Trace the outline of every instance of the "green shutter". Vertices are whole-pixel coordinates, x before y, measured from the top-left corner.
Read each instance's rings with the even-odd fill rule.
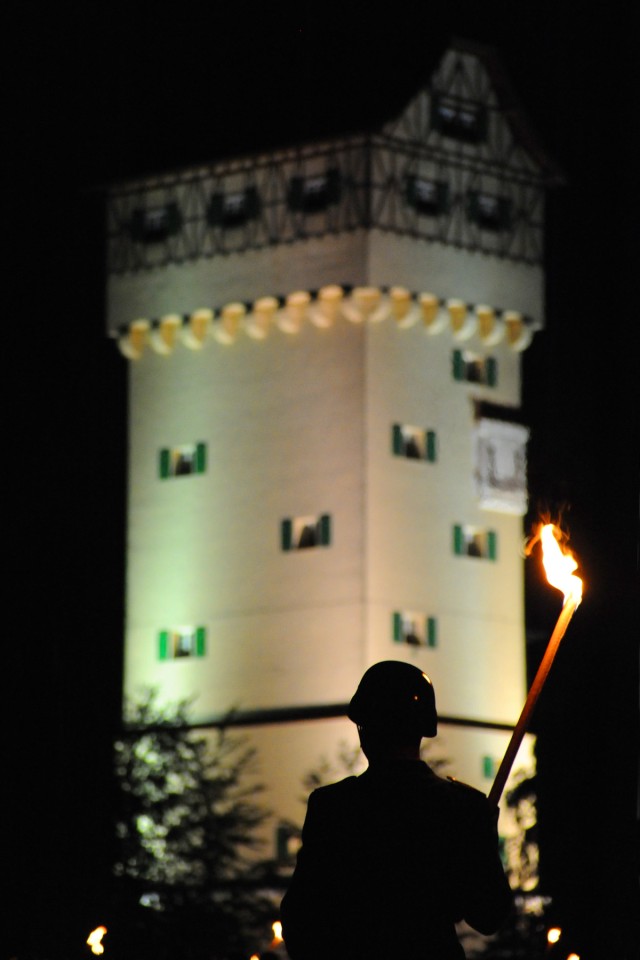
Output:
[[[465,542],[462,525],[454,525],[453,530],[453,539],[454,553],[457,555],[464,555],[465,551]]]
[[[169,658],[169,635],[168,631],[160,631],[158,635],[158,655],[160,660],[165,660]]]
[[[497,533],[494,531],[487,531],[487,555],[489,559],[493,560],[497,560]]]
[[[499,856],[506,873],[508,867],[507,848],[506,837],[499,835],[498,840],[498,848]]]
[[[162,480],[170,476],[170,449],[164,448],[159,451],[159,475]]]
[[[398,612],[392,612],[392,622],[393,638],[394,642],[402,642],[403,638],[402,621],[402,615]]]
[[[206,470],[206,457],[207,451],[206,444],[202,442],[196,444],[195,469],[195,473],[204,473]]]
[[[320,538],[320,544],[324,546],[329,546],[331,541],[331,519],[330,515],[324,514],[320,518],[319,528]]]
[[[291,550],[292,540],[292,521],[289,519],[283,519],[281,522],[281,546],[283,551],[287,551]]]
[[[200,657],[204,656],[206,652],[206,627],[196,627],[196,647],[195,654]]]
[[[392,451],[395,456],[402,456],[404,453],[404,445],[401,426],[397,424],[392,424]]]
[[[453,374],[453,378],[457,381],[463,381],[465,378],[465,364],[463,358],[462,351],[455,349],[452,354]]]
[[[493,777],[494,773],[495,766],[493,758],[489,756],[484,756],[482,761],[483,765],[483,776],[488,779]]]
[[[485,361],[486,379],[486,384],[492,387],[497,385],[498,372],[496,359],[492,357],[487,357]]]
[[[427,646],[434,649],[437,645],[437,620],[433,617],[427,617]]]
[[[435,431],[428,430],[426,433],[426,459],[430,462],[435,462],[437,458],[437,452],[436,435]]]

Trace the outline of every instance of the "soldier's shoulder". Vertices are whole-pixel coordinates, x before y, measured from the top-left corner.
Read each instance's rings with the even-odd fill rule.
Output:
[[[468,784],[453,777],[449,776],[443,781],[446,784],[452,795],[459,799],[460,803],[466,803],[486,806],[487,802],[487,797],[483,792]]]
[[[315,801],[330,801],[335,798],[339,798],[352,792],[358,779],[356,776],[350,776],[342,780],[316,788],[311,795]]]

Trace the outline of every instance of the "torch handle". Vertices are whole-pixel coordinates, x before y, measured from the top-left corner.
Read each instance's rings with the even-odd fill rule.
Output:
[[[578,604],[570,596],[563,606],[526,700],[489,794],[489,801],[494,804],[498,803],[522,741],[528,727],[539,696],[549,673],[559,645]]]

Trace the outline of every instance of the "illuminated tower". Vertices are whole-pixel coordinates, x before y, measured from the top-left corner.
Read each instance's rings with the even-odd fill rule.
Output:
[[[260,750],[269,803],[279,819],[301,820],[301,777],[341,739],[355,740],[343,710],[366,666],[380,659],[404,659],[421,667],[434,679],[446,751],[459,777],[486,790],[526,693],[521,541],[526,499],[526,430],[519,422],[521,353],[542,321],[543,191],[552,171],[514,107],[492,57],[458,45],[446,52],[430,82],[395,120],[372,132],[248,157],[127,184],[109,194],[109,330],[130,362],[130,465],[125,686],[128,693],[154,685],[167,701],[195,695],[194,719],[213,724],[233,708]]]

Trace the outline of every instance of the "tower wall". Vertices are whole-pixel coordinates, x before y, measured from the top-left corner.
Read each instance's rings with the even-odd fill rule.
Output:
[[[126,685],[129,690],[148,684],[197,694],[193,715],[202,722],[231,708],[249,709],[344,700],[349,696],[362,660],[364,577],[363,548],[364,535],[363,406],[365,328],[344,323],[339,330],[319,330],[309,325],[293,336],[276,330],[263,343],[244,338],[228,348],[214,345],[196,354],[185,350],[168,359],[149,355],[132,370],[131,393],[130,498]],[[281,520],[321,514],[331,517],[331,545],[327,549],[287,552],[281,546]],[[206,658],[158,661],[157,632],[183,624],[202,624],[207,630]],[[200,475],[159,478],[159,450],[200,441],[206,443],[206,471]]]

